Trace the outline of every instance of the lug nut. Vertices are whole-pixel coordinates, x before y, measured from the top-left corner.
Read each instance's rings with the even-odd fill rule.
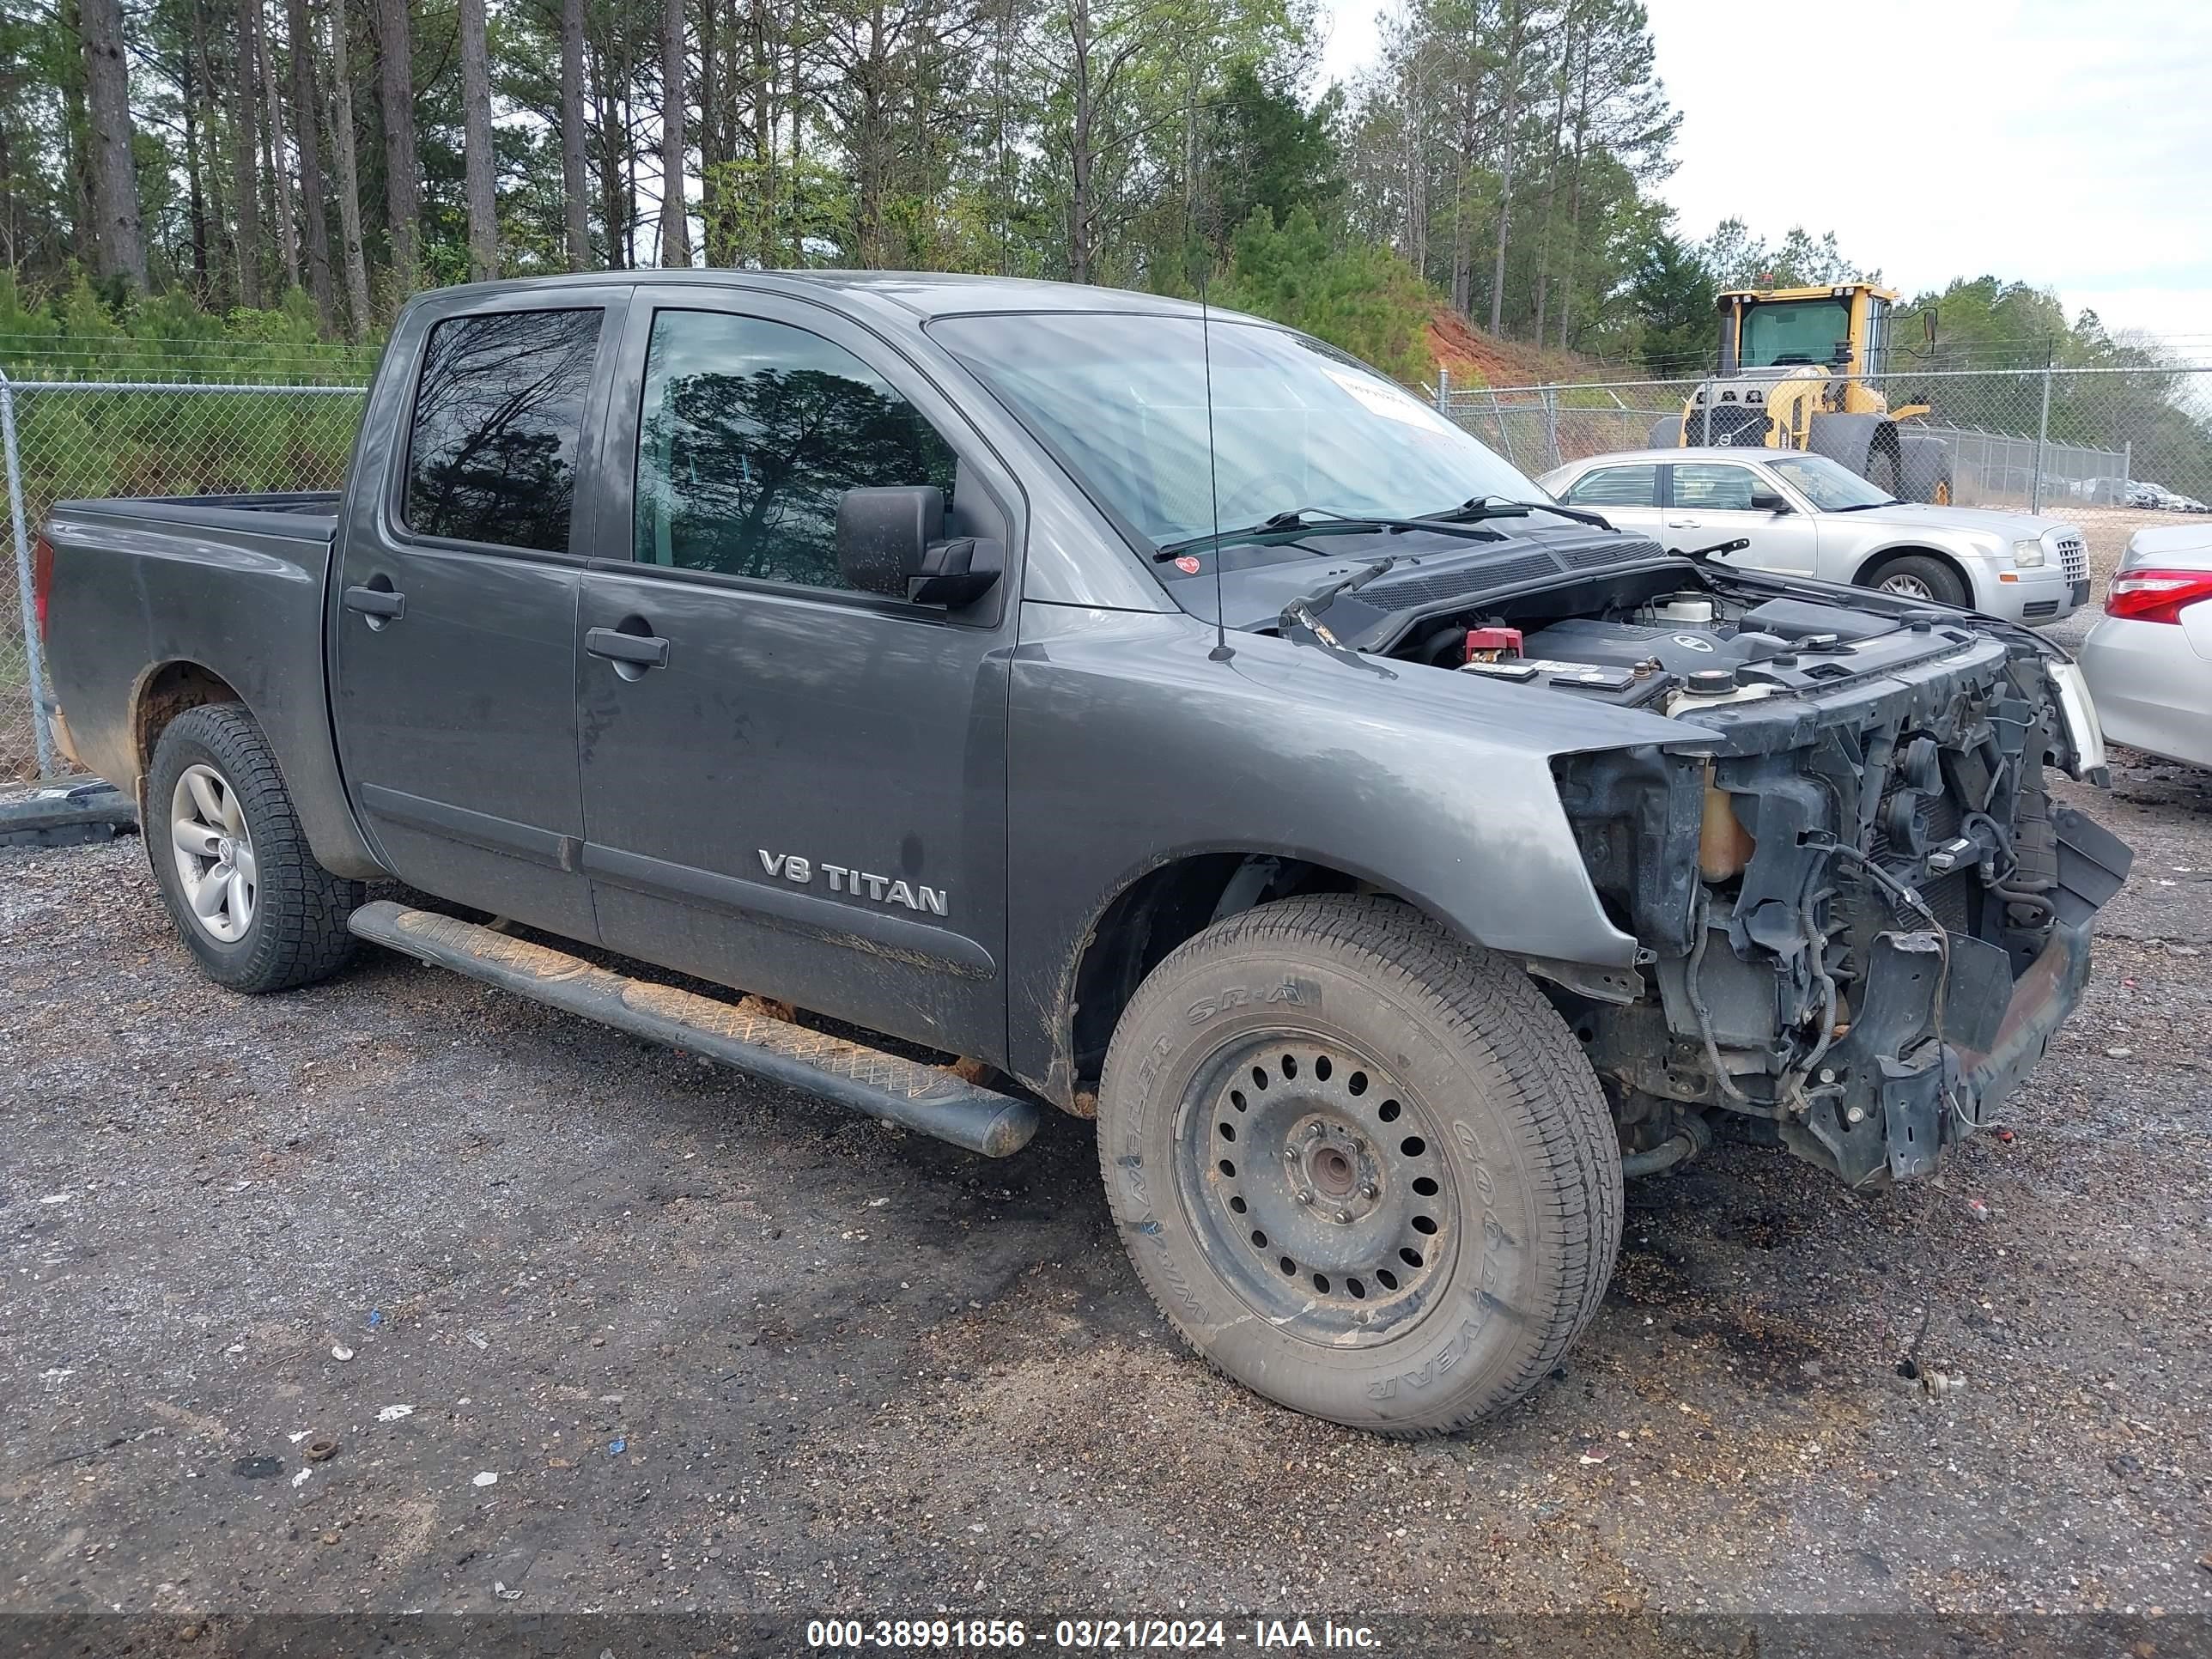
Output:
[[[1379,1187],[1375,1183],[1370,1182],[1363,1184],[1360,1189],[1360,1194],[1364,1200],[1372,1201],[1379,1197]]]
[[[1310,1205],[1314,1200],[1314,1194],[1310,1189],[1300,1188],[1296,1192],[1296,1200],[1302,1205]]]
[[[1310,1140],[1320,1139],[1323,1133],[1323,1127],[1318,1121],[1309,1124],[1306,1132],[1306,1138]]]
[[[1351,1212],[1346,1208],[1339,1208],[1334,1214],[1334,1220],[1340,1224],[1348,1224],[1352,1219]]]

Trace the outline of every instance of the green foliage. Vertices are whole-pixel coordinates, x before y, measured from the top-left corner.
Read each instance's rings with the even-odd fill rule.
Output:
[[[1218,198],[1220,223],[1228,228],[1243,227],[1256,211],[1265,210],[1279,223],[1302,207],[1323,223],[1334,217],[1346,186],[1334,130],[1343,102],[1340,91],[1333,88],[1309,110],[1291,88],[1267,84],[1255,64],[1242,62],[1231,69],[1211,104],[1206,168]]]
[[[1808,286],[1865,279],[1879,281],[1879,270],[1861,268],[1844,257],[1832,229],[1816,238],[1800,225],[1793,225],[1779,245],[1771,245],[1751,232],[1741,218],[1723,220],[1698,252],[1720,289]]]
[[[1637,353],[1646,369],[1658,377],[1694,373],[1709,365],[1716,355],[1717,285],[1712,271],[1695,250],[1664,231],[1650,243],[1636,273],[1632,291],[1637,316],[1643,327]]]
[[[221,316],[203,307],[188,291],[175,288],[123,307],[112,303],[80,273],[51,294],[28,293],[13,272],[0,270],[0,368],[18,380],[98,379],[352,385],[364,382],[374,363],[378,345],[331,345],[321,342],[313,302],[302,289],[289,289],[269,309],[235,307]]]
[[[1413,269],[1389,251],[1366,244],[1334,247],[1308,208],[1296,208],[1279,229],[1267,208],[1256,209],[1235,235],[1228,269],[1208,296],[1215,303],[1271,319],[1318,337],[1410,384],[1426,377],[1431,368],[1423,337],[1437,298]]]

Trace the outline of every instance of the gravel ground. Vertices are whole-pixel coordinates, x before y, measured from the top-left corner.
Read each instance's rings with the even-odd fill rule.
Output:
[[[1088,1125],[1054,1118],[1024,1155],[993,1164],[419,966],[373,952],[334,982],[280,999],[241,1000],[201,982],[168,931],[139,844],[0,854],[0,1188],[7,1292],[0,1301],[0,1610],[719,1609],[755,1614],[1214,1611],[1274,1606],[1316,1613],[2212,1611],[2212,775],[2121,755],[2112,797],[2067,789],[2137,848],[2136,875],[2106,912],[2089,998],[2008,1115],[2013,1136],[1960,1149],[1936,1181],[1854,1196],[1784,1156],[1733,1147],[1631,1191],[1624,1254],[1595,1328],[1548,1387],[1478,1432],[1415,1448],[1387,1444],[1279,1411],[1205,1370],[1158,1322],[1108,1226]],[[1897,1374],[1906,1353],[1964,1385],[1938,1395]]]

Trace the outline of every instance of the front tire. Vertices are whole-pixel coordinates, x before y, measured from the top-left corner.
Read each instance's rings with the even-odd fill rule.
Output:
[[[1207,1361],[1260,1394],[1298,1411],[1385,1435],[1412,1437],[1462,1429],[1520,1399],[1554,1368],[1601,1300],[1619,1243],[1623,1188],[1616,1135],[1594,1074],[1565,1024],[1522,971],[1465,945],[1407,906],[1384,898],[1332,895],[1270,903],[1217,924],[1175,951],[1146,978],[1116,1028],[1101,1082],[1097,1145],[1110,1206],[1142,1280],[1167,1317]]]
[[[356,946],[346,920],[363,899],[362,884],[331,875],[314,860],[266,738],[243,705],[233,702],[190,708],[165,727],[156,745],[147,785],[144,837],[157,884],[182,939],[207,977],[231,989],[256,994],[295,988],[325,978],[345,963]]]
[[[1884,562],[1868,574],[1862,585],[1900,598],[1930,601],[1964,609],[1972,605],[1972,598],[1959,574],[1943,561],[1929,555],[1901,555]]]

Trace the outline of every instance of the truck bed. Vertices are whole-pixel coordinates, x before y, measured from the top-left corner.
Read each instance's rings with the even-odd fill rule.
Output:
[[[70,647],[49,657],[64,744],[87,769],[131,789],[145,768],[143,713],[173,695],[204,702],[209,680],[252,709],[276,754],[302,822],[324,861],[348,873],[374,869],[345,805],[326,712],[325,602],[342,499],[336,491],[69,500],[54,506],[46,532],[52,550],[49,628]]]
[[[190,529],[230,530],[331,542],[335,537],[340,495],[336,490],[107,498],[68,501],[56,504],[55,516],[125,520],[137,524]]]

